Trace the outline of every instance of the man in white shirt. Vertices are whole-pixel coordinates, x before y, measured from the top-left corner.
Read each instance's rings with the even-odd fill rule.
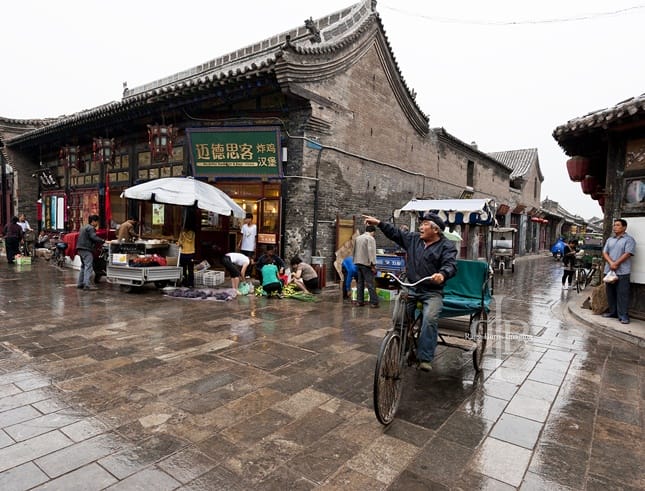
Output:
[[[251,213],[247,213],[240,231],[242,235],[239,245],[240,252],[250,258],[254,257],[256,248],[257,226],[252,223],[253,219],[253,215]]]

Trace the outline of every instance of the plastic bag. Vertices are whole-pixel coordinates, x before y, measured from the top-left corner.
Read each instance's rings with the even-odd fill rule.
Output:
[[[614,270],[610,270],[603,278],[603,282],[608,283],[613,283],[618,281],[618,279],[619,279]]]
[[[249,294],[251,290],[250,286],[248,282],[241,282],[238,288],[238,293],[241,295],[247,295]]]

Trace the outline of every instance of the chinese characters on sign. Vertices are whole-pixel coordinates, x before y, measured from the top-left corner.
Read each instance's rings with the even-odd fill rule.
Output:
[[[191,157],[195,176],[234,177],[271,176],[280,177],[282,173],[279,157],[280,143],[279,130],[270,128],[211,128],[207,129],[191,129],[187,130],[191,152]]]

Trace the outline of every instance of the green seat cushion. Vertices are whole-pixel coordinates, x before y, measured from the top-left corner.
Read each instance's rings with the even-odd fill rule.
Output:
[[[491,298],[489,285],[488,281],[489,277],[489,264],[483,261],[457,259],[457,274],[446,282],[444,289],[443,307],[439,317],[452,317],[474,313],[482,309],[482,300],[485,310],[488,311]]]

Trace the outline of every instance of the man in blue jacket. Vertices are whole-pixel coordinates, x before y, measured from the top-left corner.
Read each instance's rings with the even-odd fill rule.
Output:
[[[443,304],[443,288],[446,281],[455,275],[457,270],[456,263],[457,250],[453,242],[442,235],[446,225],[439,216],[433,213],[426,212],[422,215],[419,232],[405,231],[371,216],[363,215],[366,224],[378,226],[385,235],[404,249],[407,253],[406,267],[408,282],[413,283],[425,277],[430,277],[430,280],[409,289],[408,314],[412,316],[418,301],[423,303],[423,317],[418,348],[419,367],[426,372],[432,369],[431,362],[434,358],[438,336],[438,320]]]

